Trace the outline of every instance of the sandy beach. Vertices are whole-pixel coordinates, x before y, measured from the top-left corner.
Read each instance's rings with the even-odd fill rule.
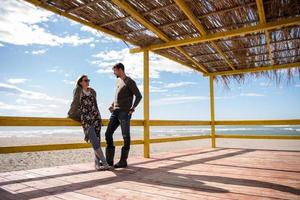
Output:
[[[38,168],[73,164],[80,163],[91,163],[91,168],[93,167],[92,163],[94,158],[92,149],[67,150],[36,152],[17,153],[5,154],[0,154],[0,172],[31,169]],[[283,150],[293,150],[300,151],[300,141],[296,140],[272,140],[242,139],[217,139],[217,147],[244,148],[260,149]],[[158,153],[175,151],[192,148],[197,148],[201,149],[210,148],[210,140],[206,139],[198,140],[175,142],[154,144],[151,144],[151,154]],[[0,142],[0,146],[26,145],[29,144],[41,144],[50,143],[54,144],[61,143],[82,142],[82,140],[66,138],[50,138],[50,137],[45,140],[45,138],[1,138]],[[130,156],[135,157],[143,156],[143,145],[132,145],[131,147]],[[121,147],[117,147],[115,160],[117,161],[119,157]]]

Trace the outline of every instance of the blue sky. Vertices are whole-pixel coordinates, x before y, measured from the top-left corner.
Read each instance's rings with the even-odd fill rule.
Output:
[[[97,92],[100,109],[103,118],[109,118],[108,107],[113,100],[116,80],[111,71],[112,65],[118,62],[124,62],[128,75],[135,79],[138,85],[142,89],[143,66],[142,65],[142,54],[130,54],[127,47],[123,42],[71,21],[34,7],[22,1],[16,1],[4,0],[0,9],[0,107],[0,116],[34,116],[65,117],[71,100],[74,81],[80,74],[87,74],[91,80],[91,85]],[[154,54],[150,54],[150,92],[150,119],[176,119],[209,120],[210,116],[209,109],[209,83],[207,78],[185,67]],[[263,78],[248,78],[243,85],[233,81],[230,85],[230,89],[226,89],[220,82],[215,85],[215,101],[216,119],[300,119],[300,82],[298,74],[291,83],[287,84],[284,79],[278,86],[274,81]],[[142,119],[143,107],[141,102],[134,116],[135,119]]]

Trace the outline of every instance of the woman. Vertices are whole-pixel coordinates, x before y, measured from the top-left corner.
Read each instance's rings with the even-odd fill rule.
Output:
[[[76,87],[74,90],[74,94],[70,109],[68,115],[70,118],[81,122],[84,132],[85,136],[84,140],[91,143],[94,150],[95,156],[95,170],[107,170],[111,167],[107,163],[101,148],[100,143],[100,134],[102,122],[99,110],[97,105],[96,94],[95,90],[89,87],[89,80],[87,75],[83,75],[78,78],[76,85]]]

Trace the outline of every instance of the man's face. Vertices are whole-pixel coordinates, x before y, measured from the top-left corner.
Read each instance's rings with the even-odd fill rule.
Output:
[[[119,78],[122,70],[117,68],[113,68],[114,75],[118,78]]]

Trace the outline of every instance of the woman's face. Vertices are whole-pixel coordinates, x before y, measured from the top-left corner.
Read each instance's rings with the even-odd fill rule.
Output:
[[[84,88],[87,88],[89,85],[90,79],[87,78],[89,77],[84,77],[81,82],[81,86]]]

